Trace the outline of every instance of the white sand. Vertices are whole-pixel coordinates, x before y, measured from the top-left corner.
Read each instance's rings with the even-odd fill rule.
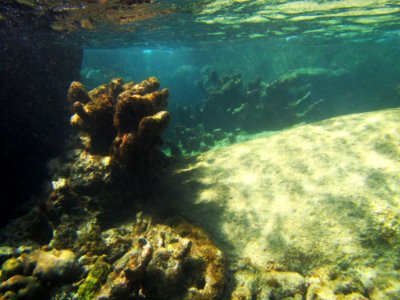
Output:
[[[239,258],[248,258],[255,266],[264,267],[274,263],[287,270],[305,273],[325,265],[347,261],[353,266],[372,263],[391,270],[391,259],[396,256],[394,248],[400,246],[400,108],[383,111],[345,116],[287,130],[275,135],[260,138],[202,154],[194,161],[181,165],[166,184],[163,201],[170,203],[188,220],[205,228],[232,260]],[[374,254],[380,246],[383,250],[380,256],[386,259],[383,264]]]

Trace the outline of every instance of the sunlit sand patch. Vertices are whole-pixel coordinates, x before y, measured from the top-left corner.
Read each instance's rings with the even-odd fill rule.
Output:
[[[230,255],[248,259],[260,267],[272,262],[291,268],[308,270],[326,264],[335,264],[342,260],[375,264],[374,248],[364,241],[366,237],[373,240],[386,239],[389,246],[382,255],[391,259],[394,245],[400,244],[400,204],[400,145],[399,134],[400,109],[340,117],[314,124],[301,126],[278,133],[205,153],[198,157],[197,168],[187,171],[186,178],[194,177],[189,182],[199,182],[195,185],[175,184],[184,198],[178,201],[182,215],[205,227],[217,239],[229,241],[230,249],[225,249]],[[218,227],[212,227],[216,220]]]
[[[236,176],[231,179],[232,183],[235,184],[243,185],[245,186],[255,184],[257,181],[258,177],[256,174],[252,173],[251,174],[248,170],[244,170],[240,172]]]
[[[217,199],[218,199],[218,194],[215,190],[211,189],[206,190],[202,191],[200,195],[199,196],[199,201],[203,202],[207,202],[214,201]]]

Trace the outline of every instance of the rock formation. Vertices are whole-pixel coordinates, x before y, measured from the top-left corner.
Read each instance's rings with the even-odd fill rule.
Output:
[[[78,129],[88,137],[86,147],[87,151],[93,154],[110,155],[114,165],[124,169],[131,169],[141,170],[149,166],[155,147],[162,144],[160,136],[169,124],[169,113],[165,111],[169,93],[167,89],[157,91],[160,85],[156,77],[151,77],[138,84],[131,82],[124,84],[121,78],[114,79],[109,84],[100,86],[87,93],[81,83],[73,82],[68,92],[68,100],[71,104],[75,113],[71,118],[71,124]]]
[[[161,202],[172,204],[172,210],[206,229],[233,263],[237,285],[233,290],[238,299],[258,299],[292,297],[312,299],[395,299],[400,291],[398,276],[400,238],[400,141],[399,137],[400,109],[382,111],[344,116],[286,130],[273,135],[259,136],[253,140],[204,153],[189,162],[173,168],[164,178],[168,178]]]

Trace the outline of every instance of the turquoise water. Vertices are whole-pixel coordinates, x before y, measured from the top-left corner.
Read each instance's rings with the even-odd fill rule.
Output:
[[[399,10],[398,1],[355,1],[351,0],[333,1],[270,1],[266,0],[252,1],[156,1],[147,5],[132,7],[118,7],[118,1],[102,1],[115,4],[111,7],[81,2],[67,1],[70,5],[51,8],[57,12],[68,11],[67,16],[59,13],[52,27],[63,32],[67,31],[81,43],[88,47],[117,48],[141,45],[154,47],[165,46],[175,47],[190,46],[207,42],[226,42],[278,38],[289,40],[304,39],[315,39],[319,43],[350,39],[355,42],[374,40],[382,41],[386,39],[397,38],[399,34],[398,22]],[[112,33],[118,30],[117,37]],[[87,29],[82,34],[81,29]]]
[[[351,299],[400,300],[400,139],[400,2],[396,0],[313,0],[305,1],[263,0],[93,0],[89,1],[5,0],[0,3],[0,135],[2,142],[1,157],[5,178],[1,181],[0,238],[0,299],[77,299],[226,300]]]
[[[120,24],[118,37],[93,29],[85,32],[85,40],[79,42],[86,44],[81,73],[83,83],[92,88],[117,76],[136,81],[155,75],[171,92],[169,108],[173,117],[167,135],[174,142],[182,145],[181,137],[171,129],[176,126],[192,127],[201,126],[207,133],[219,128],[234,134],[240,132],[256,133],[266,130],[279,130],[299,123],[320,120],[339,115],[399,106],[398,84],[399,16],[399,7],[396,1],[195,1],[187,3],[171,2],[153,3],[156,10],[160,8],[160,15],[131,24]],[[261,80],[260,94],[268,94],[264,89],[294,72],[308,72],[304,69],[324,69],[325,75],[313,76],[309,87],[307,82],[293,82],[291,95],[285,95],[284,106],[307,97],[295,113],[304,114],[313,103],[319,103],[314,110],[300,118],[289,120],[265,113],[261,116],[253,116],[269,100],[265,97],[251,108],[243,107],[247,93],[251,92],[246,84],[257,79]],[[211,71],[220,76],[240,75],[240,85],[231,97],[230,103],[209,112],[205,108],[213,88],[201,90],[199,82],[207,81]],[[186,146],[188,153],[211,148],[201,139],[193,142],[193,146]],[[79,33],[71,32],[72,39],[82,39]],[[122,44],[124,49],[115,49]],[[220,88],[229,80],[220,83]],[[235,111],[237,116],[228,116]],[[282,111],[275,114],[288,114]]]
[[[228,41],[223,41],[218,38],[210,39],[206,34],[206,41],[196,41],[190,46],[177,46],[171,41],[172,46],[160,46],[156,48],[139,46],[123,49],[85,49],[81,72],[82,82],[90,89],[119,76],[128,80],[139,81],[155,74],[163,86],[170,89],[169,109],[172,114],[171,125],[166,133],[166,138],[186,149],[183,151],[196,153],[212,148],[212,143],[192,136],[199,132],[212,134],[214,130],[220,129],[233,135],[283,129],[298,124],[326,119],[330,117],[359,112],[363,112],[399,106],[399,58],[397,54],[400,46],[400,40],[396,38],[359,37],[349,38],[334,37],[326,38],[302,34],[297,37],[265,37],[242,39],[235,37]],[[178,132],[181,125],[193,133],[182,134]],[[238,81],[221,93],[223,86],[234,82]],[[210,76],[215,76],[219,82],[211,82]],[[192,141],[183,141],[194,137]]]

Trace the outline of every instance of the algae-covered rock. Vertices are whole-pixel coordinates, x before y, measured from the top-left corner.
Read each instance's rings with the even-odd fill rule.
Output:
[[[166,179],[167,188],[163,190],[163,202],[170,203],[185,217],[208,230],[213,238],[220,244],[230,260],[235,261],[239,258],[247,258],[249,263],[262,269],[269,265],[276,266],[283,272],[296,272],[307,279],[323,266],[335,266],[335,273],[327,282],[338,280],[335,284],[325,284],[324,288],[340,295],[363,297],[380,294],[374,299],[383,299],[399,289],[400,278],[396,274],[399,265],[398,252],[400,245],[400,154],[400,108],[382,111],[344,116],[287,130],[271,136],[259,137],[251,141],[204,153],[193,160],[171,170],[170,179]],[[266,276],[263,270],[252,287],[243,285],[241,293],[252,289],[257,296],[263,288],[262,279]],[[390,288],[377,278],[384,277],[390,284]],[[299,293],[304,297],[306,292],[299,289]],[[271,295],[277,293],[278,283]]]
[[[19,252],[23,252],[19,256],[10,258],[3,264],[0,279],[0,299],[50,299],[50,289],[46,291],[46,287],[58,287],[62,291],[70,289],[69,284],[78,279],[82,271],[77,261],[76,256],[71,250],[58,250],[54,249],[46,251],[42,249],[35,250],[29,253],[24,252],[19,248]]]
[[[368,293],[367,291],[368,287],[362,283],[358,277],[353,275],[353,276],[338,273],[333,266],[324,266],[314,271],[308,279],[308,288],[306,296],[306,299],[358,299],[362,300],[367,299],[380,299],[373,297],[367,298]]]
[[[2,263],[8,259],[12,257],[15,251],[14,248],[7,246],[1,246],[0,249],[0,263]]]
[[[181,221],[175,222],[170,226],[162,224],[152,224],[151,219],[139,217],[132,229],[133,244],[131,248],[120,258],[113,263],[113,270],[108,276],[107,281],[96,295],[96,299],[131,299],[147,298],[152,299],[219,299],[224,289],[225,280],[223,256],[219,249],[213,245],[202,230]]]
[[[11,258],[9,259],[3,263],[1,270],[1,278],[2,280],[6,280],[13,276],[18,274],[22,274],[23,270],[23,266],[21,262],[15,258]]]
[[[141,162],[149,160],[155,147],[161,143],[160,133],[167,128],[169,121],[169,114],[166,110],[169,93],[168,89],[158,90],[160,84],[157,78],[151,77],[137,84],[131,82],[124,84],[122,78],[113,79],[108,84],[99,86],[88,93],[80,82],[73,82],[68,91],[67,100],[72,104],[72,108],[75,114],[71,118],[71,125],[79,129],[88,138],[86,148],[91,153],[104,155],[111,154],[115,164],[122,168],[136,167]]]
[[[86,300],[95,299],[96,294],[102,285],[106,281],[109,271],[110,273],[110,265],[105,261],[104,257],[99,257],[82,284],[80,286],[77,294],[79,299]]]
[[[32,300],[37,299],[42,299],[43,293],[43,288],[39,281],[36,277],[30,276],[16,275],[1,283],[0,284],[0,299],[30,299]]]
[[[54,249],[48,252],[40,250],[35,251],[29,255],[28,262],[34,261],[35,266],[33,270],[32,275],[38,277],[41,281],[46,282],[50,282],[54,283],[61,282],[68,282],[72,280],[76,279],[80,272],[80,267],[78,266],[75,254],[70,250],[56,250]]]
[[[234,272],[235,285],[231,294],[231,299],[237,300],[268,299],[303,299],[307,285],[306,278],[296,272],[290,272],[266,268],[259,268],[253,265],[247,260],[240,260],[235,263],[232,269]]]
[[[93,254],[100,250],[94,245],[78,259],[79,265],[83,266],[84,271],[80,279],[76,278],[76,290],[69,293],[78,299],[140,299],[144,297],[148,299],[205,299],[220,299],[225,287],[225,271],[224,258],[221,251],[213,244],[204,231],[178,218],[171,219],[164,223],[160,223],[139,213],[136,217],[136,221],[103,231],[99,238],[106,247],[101,249],[104,253],[99,256]],[[62,294],[62,287],[56,290],[58,296]]]

